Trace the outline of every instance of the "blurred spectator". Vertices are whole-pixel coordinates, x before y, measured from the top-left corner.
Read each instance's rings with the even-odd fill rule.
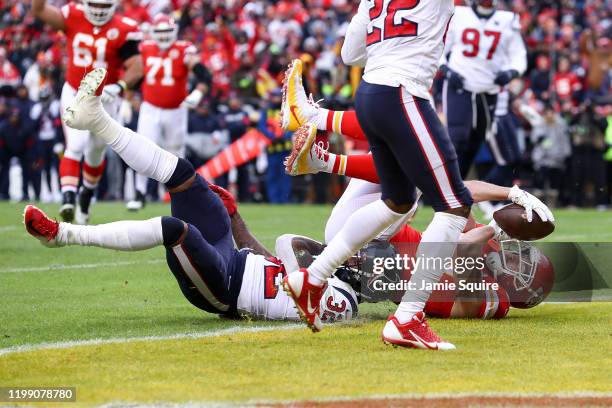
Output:
[[[532,153],[532,158],[536,173],[535,186],[541,190],[547,201],[554,205],[557,201],[557,199],[563,186],[565,164],[566,160],[571,154],[571,146],[568,128],[563,118],[556,113],[554,107],[548,105],[544,112],[543,120],[541,124],[533,129],[532,134],[532,142],[534,146]]]
[[[0,95],[5,95],[10,96],[13,90],[21,81],[21,77],[19,72],[16,68],[7,58],[7,53],[5,48],[0,48]]]
[[[32,155],[31,155],[34,144],[32,123],[28,118],[24,118],[21,110],[17,107],[9,107],[8,117],[0,123],[0,199],[9,199],[9,175],[11,159],[15,156],[18,160],[22,171],[22,200],[29,200],[28,185],[29,187]]]
[[[52,192],[53,188],[52,178],[54,174],[59,184],[59,160],[58,155],[63,149],[62,143],[63,139],[62,127],[60,115],[60,105],[59,100],[55,98],[49,87],[43,87],[38,94],[39,100],[32,108],[31,113],[31,118],[37,122],[38,138],[36,156],[36,172],[32,178],[32,184],[36,186],[34,191],[40,191],[42,180],[46,183],[47,191]]]
[[[232,95],[229,100],[227,109],[222,115],[222,121],[229,134],[230,139],[229,143],[233,143],[242,137],[246,132],[250,123],[249,116],[242,106],[242,100],[235,95]],[[250,173],[253,164],[247,163],[236,169],[236,181],[238,189],[238,199],[242,202],[248,202],[252,201]]]
[[[199,106],[189,112],[188,125],[188,133],[186,141],[186,158],[197,168],[204,164],[211,159],[223,149],[229,145],[229,139],[227,131],[223,128],[220,120],[216,113],[212,111],[209,100],[202,100]],[[227,187],[227,174],[215,180],[215,183],[225,188]]]
[[[261,114],[258,129],[272,142],[267,148],[267,159],[268,161],[266,185],[269,202],[279,204],[288,203],[290,198],[292,182],[291,177],[285,173],[284,159],[289,153],[292,147],[291,138],[292,133],[283,131],[279,124],[279,119],[281,103],[281,91],[278,89],[271,92],[268,98],[267,106],[261,110]]]

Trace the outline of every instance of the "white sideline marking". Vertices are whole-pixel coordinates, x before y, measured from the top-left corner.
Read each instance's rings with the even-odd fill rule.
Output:
[[[228,328],[205,332],[195,333],[183,333],[168,335],[119,338],[79,340],[69,341],[21,345],[0,349],[0,356],[18,353],[23,353],[42,350],[61,349],[67,349],[75,347],[126,343],[148,341],[158,341],[184,339],[195,339],[211,337],[216,337],[233,334],[254,333],[279,330],[291,330],[306,327],[301,324],[290,324],[279,326],[256,326],[252,327],[236,326]]]
[[[114,267],[127,266],[141,264],[154,264],[165,263],[165,260],[159,259],[154,260],[142,261],[129,261],[109,262],[105,262],[85,264],[59,264],[36,267],[10,268],[0,269],[0,273],[14,273],[37,272],[78,269],[90,269],[100,267]]]
[[[275,405],[290,405],[299,403],[312,402],[320,403],[329,402],[365,402],[375,400],[404,399],[423,399],[427,400],[445,398],[454,399],[490,397],[497,398],[557,398],[562,399],[585,398],[612,398],[612,393],[581,391],[575,392],[545,393],[523,393],[493,392],[471,393],[435,393],[419,394],[415,393],[401,394],[384,394],[361,396],[346,396],[323,398],[317,398],[317,397],[293,400],[274,400],[270,399],[260,400],[248,400],[241,402],[223,402],[219,401],[201,402],[190,401],[181,403],[169,402],[162,402],[148,403],[113,401],[97,406],[101,408],[138,407],[157,408],[174,408],[185,407],[189,408],[208,407],[241,407]]]

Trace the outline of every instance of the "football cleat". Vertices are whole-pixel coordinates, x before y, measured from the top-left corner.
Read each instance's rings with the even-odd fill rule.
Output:
[[[90,215],[90,208],[92,200],[96,191],[83,186],[79,193],[79,197],[78,204],[76,208],[75,219],[75,223],[81,225],[86,225],[89,223]]]
[[[307,269],[303,268],[298,271],[288,274],[283,281],[283,288],[294,301],[298,312],[301,318],[313,332],[319,332],[323,326],[319,315],[320,311],[320,302],[326,288],[327,283],[320,287],[313,285],[308,282],[308,273]]]
[[[311,166],[309,166],[309,162],[312,148],[316,145],[315,142],[317,133],[317,129],[315,125],[311,123],[307,123],[299,128],[293,135],[293,146],[290,155],[285,158],[285,167],[287,174],[294,176],[313,173],[312,171],[308,171]]]
[[[430,328],[422,311],[413,316],[411,320],[404,324],[400,324],[395,316],[389,316],[388,320],[383,330],[382,339],[385,344],[404,347],[431,350],[452,350],[456,348],[454,345],[443,340]]]
[[[59,246],[56,240],[59,230],[59,222],[51,219],[40,209],[32,205],[27,205],[24,210],[24,224],[28,233],[39,240],[44,246],[53,247]]]
[[[76,129],[85,130],[89,130],[91,124],[104,112],[100,98],[107,75],[106,69],[102,68],[96,68],[87,74],[80,83],[75,99],[63,112],[62,119],[67,126]]]
[[[126,204],[126,208],[128,211],[135,212],[139,211],[145,207],[146,203],[146,199],[144,195],[138,191],[136,191],[136,195],[134,199],[127,202]]]
[[[73,222],[75,214],[76,193],[72,191],[67,191],[62,194],[62,205],[60,208],[59,214],[63,221],[69,223]]]
[[[282,90],[282,102],[280,116],[281,127],[285,130],[292,131],[296,131],[301,126],[309,122],[314,122],[318,114],[319,106],[312,100],[312,96],[307,97],[303,86],[302,77],[302,61],[298,59],[294,59],[290,64],[285,73]]]

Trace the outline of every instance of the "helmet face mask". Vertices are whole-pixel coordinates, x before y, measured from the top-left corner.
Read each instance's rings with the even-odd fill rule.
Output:
[[[118,5],[118,0],[96,0],[94,1],[84,0],[83,3],[85,15],[88,21],[94,25],[99,26],[103,25],[107,23],[111,20]]]
[[[493,14],[496,8],[497,4],[497,0],[471,0],[470,2],[472,7],[476,9],[479,13],[483,15],[488,16]]]
[[[506,291],[510,297],[511,305],[518,308],[531,308],[542,302],[551,291],[554,284],[555,276],[552,264],[547,256],[534,246],[526,242],[513,239],[501,241],[499,251],[487,254],[486,265],[497,281]]]
[[[173,19],[163,14],[160,14],[155,17],[151,30],[151,37],[157,44],[160,48],[164,50],[169,48],[177,40],[178,34],[178,28]]]

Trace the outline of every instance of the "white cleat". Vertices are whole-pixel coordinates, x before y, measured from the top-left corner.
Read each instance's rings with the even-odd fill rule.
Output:
[[[87,74],[80,83],[75,99],[64,111],[62,117],[64,123],[69,127],[82,130],[89,130],[92,124],[104,111],[100,97],[107,73],[106,69],[102,68],[96,68]]]
[[[144,208],[144,204],[143,201],[139,200],[131,200],[127,202],[126,207],[127,211],[135,212],[139,211]]]
[[[75,220],[75,224],[82,225],[87,225],[89,224],[90,214],[88,213],[82,213],[81,208],[78,204],[76,207],[75,217],[74,222]]]

